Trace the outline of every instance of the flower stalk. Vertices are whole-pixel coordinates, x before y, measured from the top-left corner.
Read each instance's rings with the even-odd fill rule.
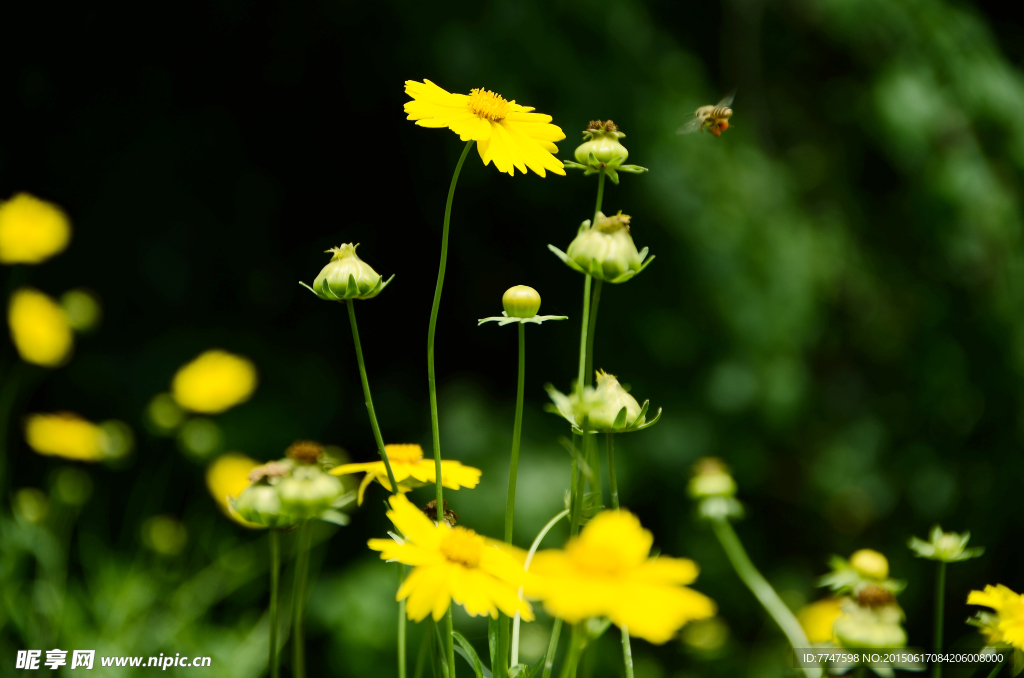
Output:
[[[944,594],[947,562],[940,560],[937,563],[937,571],[935,597],[934,630],[934,651],[937,656],[936,660],[933,664],[932,674],[933,678],[940,678],[942,673],[942,665],[941,660],[944,617]]]
[[[269,614],[270,618],[269,639],[269,665],[271,678],[279,678],[279,669],[277,649],[277,639],[279,627],[279,582],[280,560],[280,538],[278,530],[271,528],[269,536],[271,560],[270,567],[270,595]]]
[[[310,560],[310,546],[311,534],[310,523],[307,519],[298,527],[298,551],[296,559],[293,600],[293,663],[292,668],[294,678],[305,678],[304,635],[304,620],[308,575]]]

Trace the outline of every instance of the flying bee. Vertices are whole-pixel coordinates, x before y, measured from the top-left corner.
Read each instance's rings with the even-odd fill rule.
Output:
[[[715,105],[703,106],[697,109],[694,115],[695,117],[677,130],[677,134],[688,134],[699,131],[703,132],[707,131],[717,137],[724,131],[729,128],[729,120],[733,114],[731,106],[735,95],[735,90]]]

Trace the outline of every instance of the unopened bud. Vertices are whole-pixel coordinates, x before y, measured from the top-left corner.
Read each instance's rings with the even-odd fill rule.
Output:
[[[868,549],[863,549],[854,553],[851,557],[849,562],[851,567],[862,575],[873,579],[882,580],[887,579],[889,572],[889,565],[886,557],[882,554],[876,551]]]
[[[344,244],[326,251],[333,255],[331,260],[321,271],[310,288],[319,298],[335,301],[342,301],[352,299],[368,299],[377,295],[390,281],[383,281],[382,277],[371,267],[360,259],[356,253],[357,244]]]
[[[510,288],[503,294],[502,301],[505,312],[509,317],[522,318],[531,318],[537,315],[541,302],[541,297],[535,289],[525,285],[518,285]]]
[[[616,160],[620,163],[625,161],[628,156],[628,151],[619,140],[625,136],[612,120],[603,121],[597,120],[591,122],[583,133],[584,143],[577,147],[574,154],[578,163],[587,164],[592,153],[598,162],[608,164]]]
[[[325,472],[318,467],[302,465],[295,468],[290,477],[282,478],[277,487],[283,511],[301,519],[315,518],[332,507],[333,503],[343,492],[343,486],[339,479]]]
[[[644,256],[637,250],[629,229],[629,216],[620,213],[610,218],[599,212],[595,224],[585,223],[566,251],[567,256],[586,272],[602,280],[615,282],[627,274],[635,274],[641,270]]]

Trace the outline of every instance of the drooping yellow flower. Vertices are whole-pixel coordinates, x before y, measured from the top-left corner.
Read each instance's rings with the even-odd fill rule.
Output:
[[[800,609],[796,615],[799,622],[811,643],[825,643],[835,640],[833,628],[836,621],[842,613],[842,605],[849,599],[830,597],[809,604]]]
[[[69,356],[73,346],[73,334],[64,311],[55,301],[45,294],[37,290],[29,288],[23,288],[16,291],[11,297],[8,310],[8,321],[13,342],[23,361],[47,367],[56,367],[63,363]]]
[[[693,561],[662,556],[649,558],[653,538],[634,515],[626,511],[604,511],[592,519],[577,537],[570,540],[564,550],[548,550],[537,553],[530,567],[530,577],[524,586],[526,595],[541,598],[548,613],[574,624],[590,617],[606,617],[631,634],[655,643],[665,643],[687,622],[712,617],[716,611],[716,605],[711,599],[685,586],[697,579],[698,567]]]
[[[73,413],[56,413],[54,414],[34,414],[27,417],[25,430],[26,442],[37,453],[48,456],[57,456],[74,460],[93,462],[100,461],[105,458],[108,446],[107,436],[101,427],[86,420]]]
[[[393,444],[384,446],[400,492],[407,492],[416,487],[436,482],[436,468],[434,459],[424,459],[422,446],[415,444]],[[383,461],[339,465],[330,471],[335,475],[343,475],[362,472],[366,473],[358,489],[358,504],[362,504],[366,487],[376,479],[388,492],[392,490]],[[472,488],[477,485],[482,472],[478,469],[466,466],[455,460],[441,460],[442,486],[454,490],[462,488]]]
[[[1001,584],[995,586],[987,585],[983,591],[971,591],[968,596],[967,603],[992,608],[996,613],[990,624],[985,625],[982,630],[992,643],[1004,642],[1020,650],[1024,650],[1024,597]]]
[[[210,494],[224,513],[237,522],[247,527],[252,527],[256,528],[260,526],[245,520],[237,513],[231,505],[229,499],[236,499],[246,487],[250,485],[249,475],[252,470],[260,465],[260,463],[244,455],[237,453],[227,453],[222,455],[209,465],[206,474],[206,481]]]
[[[381,551],[381,559],[394,560],[414,567],[397,592],[396,601],[407,599],[408,618],[418,622],[431,613],[435,621],[442,619],[453,600],[464,607],[470,616],[487,615],[496,619],[499,610],[511,617],[518,611],[524,620],[532,621],[534,617],[529,603],[519,600],[518,589],[524,576],[522,560],[516,558],[511,547],[489,540],[466,528],[448,526],[444,521],[437,525],[403,495],[390,496],[391,511],[386,514],[402,536],[402,543],[392,539],[372,539],[367,543],[371,549]]]
[[[42,262],[65,249],[70,239],[70,226],[66,215],[56,206],[27,194],[21,193],[0,204],[0,264],[37,264]]]
[[[532,112],[535,108],[519,105],[485,89],[474,89],[467,95],[449,93],[427,79],[422,83],[410,80],[405,82],[405,91],[413,100],[406,103],[404,108],[409,120],[415,120],[417,125],[434,128],[448,127],[464,141],[476,140],[479,154],[485,165],[493,161],[498,170],[514,176],[515,168],[525,174],[528,168],[543,178],[546,169],[560,175],[565,175],[563,163],[553,156],[558,150],[554,143],[566,138],[561,129],[551,123],[551,116]]]
[[[212,414],[222,412],[249,399],[256,387],[257,376],[255,367],[249,359],[220,350],[208,350],[178,370],[172,381],[172,395],[179,405],[191,411]]]

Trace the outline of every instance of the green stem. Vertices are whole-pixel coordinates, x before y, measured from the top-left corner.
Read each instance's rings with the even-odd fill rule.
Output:
[[[568,656],[560,674],[560,678],[575,678],[577,667],[583,650],[585,646],[585,640],[581,640],[581,623],[573,624]]]
[[[596,226],[597,216],[602,208],[603,200],[604,184],[606,175],[604,171],[599,172],[598,187],[594,215],[592,226]]]
[[[270,596],[269,611],[270,617],[269,640],[269,665],[271,678],[278,678],[279,674],[277,647],[277,639],[279,627],[279,592],[280,548],[280,541],[279,532],[275,529],[271,529],[269,534],[271,561],[270,568]]]
[[[634,678],[633,664],[629,633],[627,627],[623,626],[621,629],[621,639],[626,678]]]
[[[607,458],[609,479],[612,508],[618,511],[619,507],[619,496],[618,492],[614,456],[614,445],[612,433],[606,433],[607,453]]]
[[[550,678],[552,671],[554,660],[558,645],[561,630],[563,623],[562,618],[555,618],[553,625],[549,645],[545,658],[544,668],[542,674],[542,678]]]
[[[567,509],[562,511],[552,518],[540,531],[531,545],[526,557],[524,564],[524,571],[528,572],[533,558],[541,543],[550,530],[563,518],[569,514],[569,510]],[[518,611],[515,616],[512,648],[511,653],[511,665],[518,665],[519,649],[519,638],[520,616]],[[522,588],[519,589],[519,599],[522,600]],[[561,619],[556,621],[560,630]],[[557,637],[555,641],[557,646]]]
[[[406,614],[406,599],[399,601],[398,610],[397,648],[398,656],[398,674],[399,678],[406,678],[406,633],[407,629]],[[399,587],[405,578],[405,565],[398,563]]]
[[[946,574],[946,563],[940,560],[937,564],[937,572],[935,596],[934,635],[934,651],[937,655],[942,653],[943,620],[944,614],[944,594]],[[942,671],[942,663],[937,659],[933,664],[932,674],[933,678],[940,678]]]
[[[307,584],[310,556],[310,547],[311,533],[309,521],[304,521],[298,529],[298,551],[296,559],[293,601],[293,678],[305,678],[304,637],[304,620]]]
[[[398,487],[391,467],[375,412],[373,404],[362,352],[361,345],[355,313],[354,300],[349,300],[345,304],[348,308],[348,312],[364,395],[366,405],[379,454],[384,464],[393,493],[398,494]]]
[[[521,434],[524,400],[525,366],[525,325],[519,322],[519,351],[517,395],[512,447],[510,461],[510,466],[504,528],[504,540],[508,543],[512,543],[513,524]]]
[[[768,582],[755,567],[749,558],[733,528],[726,518],[716,518],[711,521],[714,532],[733,567],[742,581],[751,591],[784,633],[793,648],[809,648],[810,644],[801,626],[793,614]],[[816,667],[805,667],[804,671],[809,678],[819,678],[821,674],[820,668]]]
[[[449,606],[445,618],[445,634],[447,638],[445,645],[448,668],[450,678],[456,678],[456,670],[454,658],[453,629],[453,618],[451,605],[454,604],[454,600]]]
[[[594,377],[594,370],[593,366],[594,358],[594,353],[593,349],[598,309],[603,284],[603,280],[597,279],[593,287],[587,338],[587,354],[585,372],[586,385],[591,385]]]
[[[581,324],[581,334],[579,354],[579,362],[576,389],[577,396],[582,396],[583,390],[585,384],[587,359],[587,343],[589,320],[591,288],[592,286],[592,276],[586,274],[585,279],[583,302],[583,316]]]
[[[445,273],[448,248],[450,217],[455,188],[464,162],[474,142],[471,140],[466,144],[455,169],[451,182],[447,198],[442,235],[442,245],[439,269],[429,323],[427,343],[428,382],[430,403],[433,451],[435,462],[435,473],[436,505],[439,516],[443,516],[444,505],[443,498],[441,461],[434,356],[435,332]],[[454,653],[452,636],[448,633],[445,642],[449,655]]]
[[[996,665],[988,676],[988,678],[995,678],[999,672],[1008,660],[1009,659],[1005,659]]]

